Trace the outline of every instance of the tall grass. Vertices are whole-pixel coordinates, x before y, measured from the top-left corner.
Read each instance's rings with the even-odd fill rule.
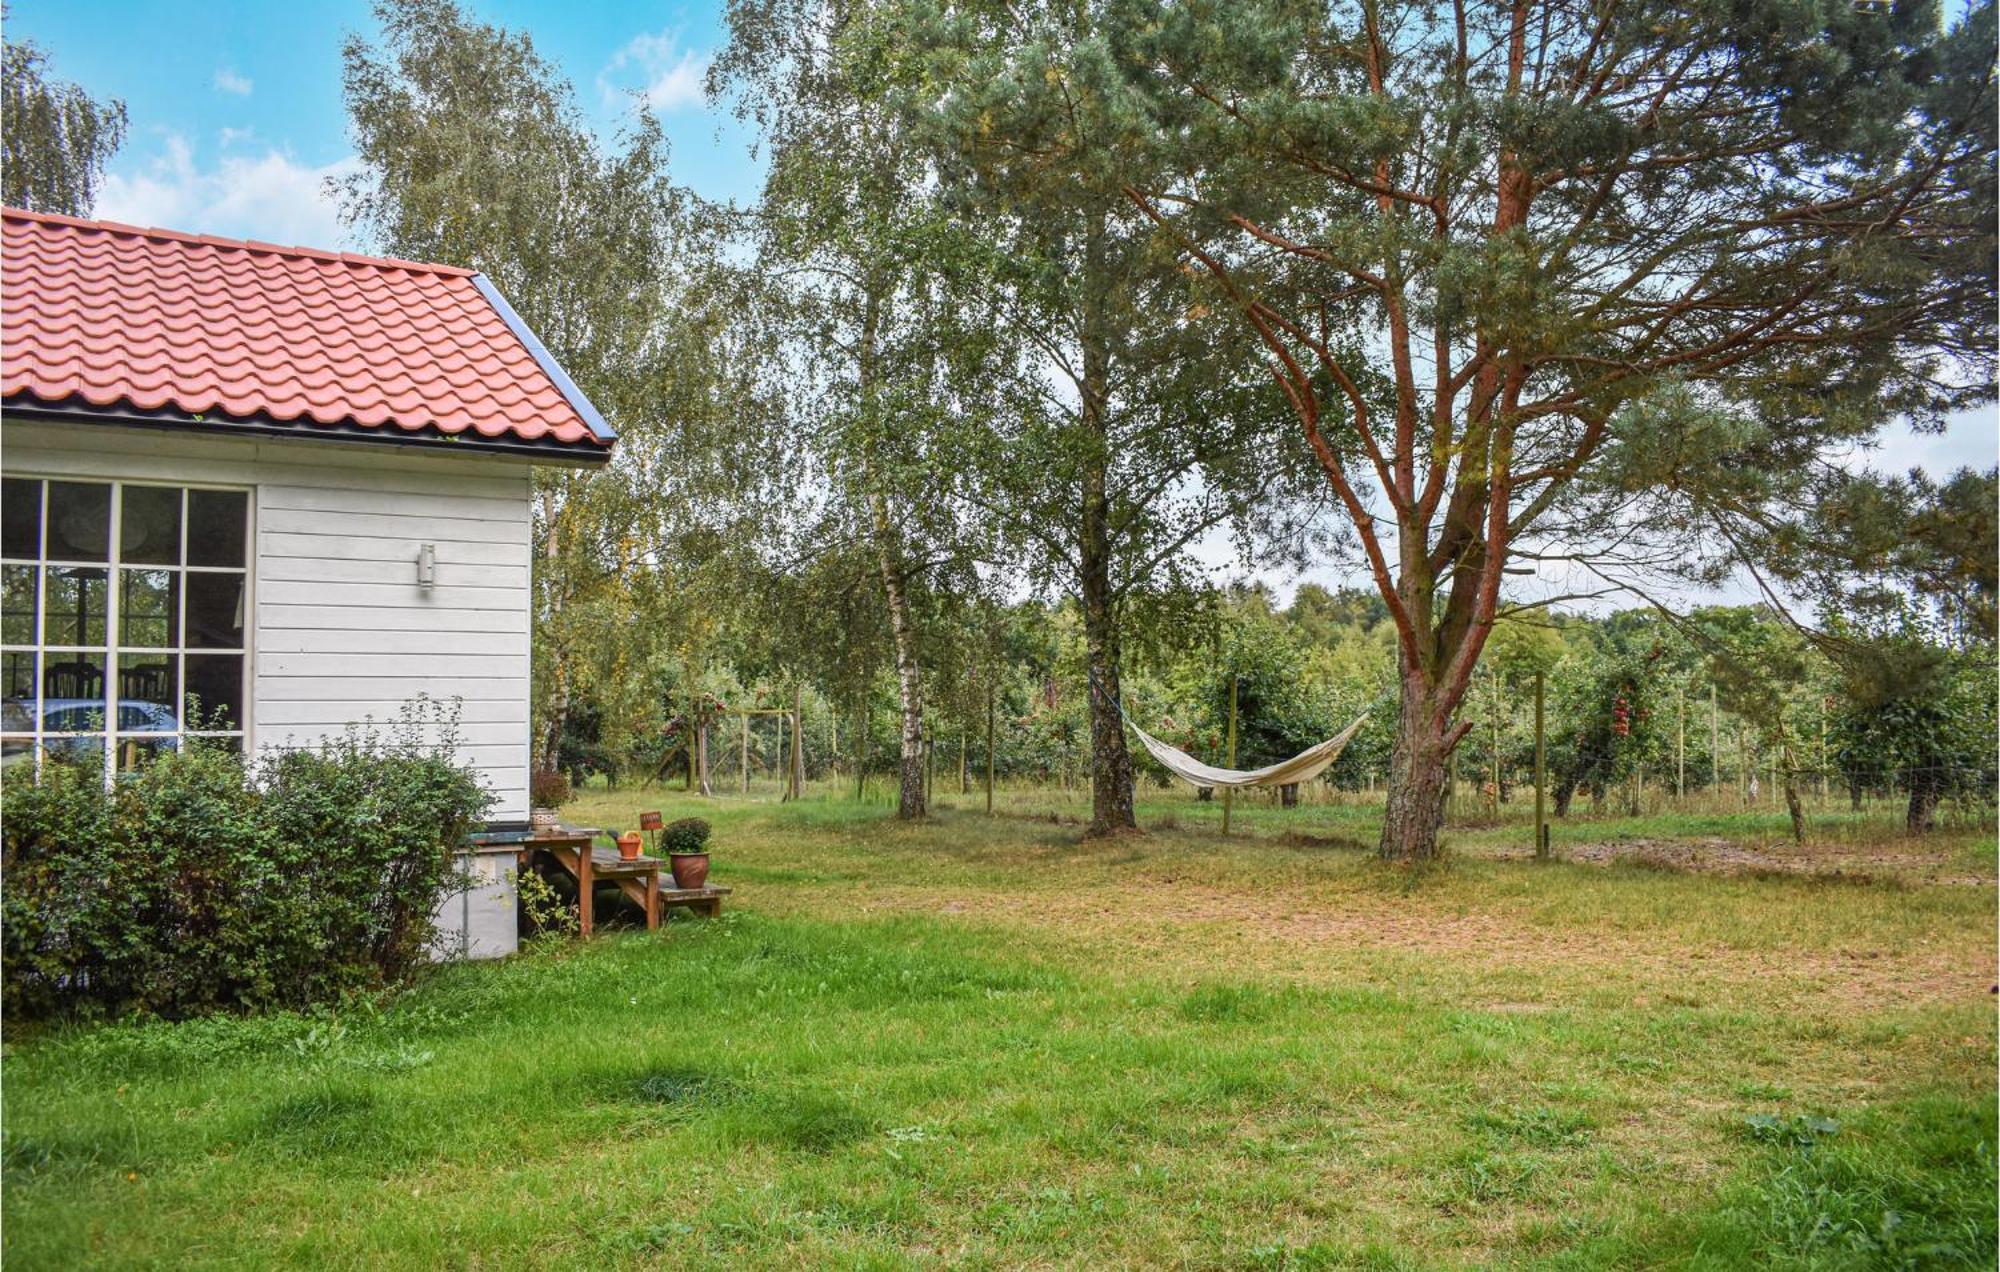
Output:
[[[1416,877],[1372,862],[1365,817],[1334,809],[1303,824],[1251,809],[1244,833],[1222,841],[1197,816],[1140,839],[1089,845],[1025,791],[1000,818],[957,807],[916,828],[823,792],[793,805],[597,790],[574,805],[571,819],[623,827],[644,807],[715,821],[715,878],[738,888],[726,918],[547,946],[500,965],[446,967],[410,993],[318,1015],[123,1025],[10,1039],[5,1071],[4,1254],[9,1266],[1355,1267],[1992,1266],[1993,1122],[1992,892],[1969,887],[1820,884],[1516,862],[1469,842],[1448,869]],[[1186,812],[1148,803],[1145,821]]]

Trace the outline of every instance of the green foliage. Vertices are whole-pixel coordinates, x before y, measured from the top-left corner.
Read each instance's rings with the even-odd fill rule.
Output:
[[[728,219],[669,180],[667,143],[650,111],[638,110],[620,136],[601,141],[578,106],[574,87],[526,34],[481,21],[449,0],[381,0],[376,38],[353,35],[342,48],[343,92],[360,164],[332,185],[344,218],[388,255],[461,264],[486,274],[620,435],[613,459],[605,470],[541,467],[535,473],[534,765],[581,773],[618,768],[659,738],[669,668],[703,658],[735,596],[729,581],[765,531],[770,493],[796,469],[787,435],[764,426],[781,416],[785,385],[761,373],[776,361],[757,278],[728,259]]]
[[[577,908],[540,874],[531,870],[517,874],[517,889],[526,930],[545,938],[564,938],[574,935],[580,927],[580,914]]]
[[[1690,1236],[1708,1249],[1731,1250],[1745,1265],[1828,1268],[1990,1268],[2000,1233],[1991,1203],[1996,1183],[1993,1103],[1989,1093],[1983,1105],[1933,1097],[1896,1107],[1893,1116],[1873,1111],[1856,1127],[1822,1116],[1759,1114],[1745,1118],[1744,1135],[1760,1147],[1756,1173],[1723,1190],[1715,1210],[1701,1217]]]
[[[1818,1115],[1796,1114],[1788,1116],[1761,1113],[1747,1116],[1743,1122],[1743,1129],[1749,1138],[1757,1142],[1803,1148],[1809,1147],[1840,1132],[1840,1124],[1837,1120]]]
[[[1910,796],[1906,825],[1913,833],[1930,829],[1939,803],[1954,798],[1990,806],[1997,796],[1992,748],[1996,725],[1995,664],[1992,646],[1957,651],[1932,642],[1921,624],[1908,620],[1894,631],[1844,643],[1839,652],[1844,694],[1830,721],[1835,769],[1853,792],[1896,788]]]
[[[661,844],[669,854],[698,854],[706,851],[712,828],[708,820],[690,817],[677,820],[666,825],[660,833]]]
[[[0,203],[34,211],[86,217],[90,216],[105,166],[120,147],[127,132],[127,110],[122,100],[95,100],[80,85],[49,78],[49,54],[31,41],[9,41],[0,53],[0,136],[4,136],[4,154],[0,154]]]
[[[1268,0],[1212,5],[899,3],[860,8],[888,30],[869,45],[909,49],[898,85],[918,126],[945,135],[939,162],[976,172],[966,206],[1055,299],[1081,298],[1076,322],[1023,322],[1031,330],[1120,330],[1116,355],[1190,336],[1226,353],[1216,387],[1274,376],[1328,506],[1363,550],[1401,638],[1410,752],[1385,853],[1434,853],[1444,733],[1462,708],[1510,559],[1549,553],[1616,582],[1632,566],[1713,585],[1804,505],[1837,455],[1903,416],[1927,425],[1993,396],[1994,6],[1979,3],[1945,26],[1934,7],[1807,3],[1551,5],[1530,21],[1506,6],[1314,5]],[[1124,293],[1101,267],[1135,260],[1176,267],[1195,283]],[[1059,478],[1068,474],[1046,431],[1015,452]],[[1200,420],[1210,431],[1246,427],[1258,410],[1240,399]],[[1829,201],[1866,213],[1823,219]],[[1054,517],[1024,516],[1031,535]]]
[[[50,759],[39,776],[22,767],[5,778],[3,935],[7,1016],[132,1011],[177,1017],[218,1009],[301,1006],[401,980],[428,956],[435,904],[456,877],[451,853],[491,802],[473,774],[454,763],[454,718],[442,713],[425,722],[414,708],[388,737],[360,729],[317,749],[273,753],[253,776],[235,754],[194,738],[106,790],[97,772]]]
[[[1237,610],[1224,623],[1219,648],[1182,662],[1175,697],[1193,706],[1195,719],[1206,723],[1206,730],[1182,728],[1186,751],[1211,762],[1226,763],[1224,735],[1229,717],[1232,681],[1238,713],[1236,768],[1256,768],[1285,759],[1333,734],[1347,722],[1335,723],[1326,701],[1307,678],[1307,651],[1278,620]]]

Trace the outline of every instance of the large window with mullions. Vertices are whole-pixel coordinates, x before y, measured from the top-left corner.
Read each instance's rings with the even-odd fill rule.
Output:
[[[213,737],[241,748],[246,706],[246,620],[249,605],[248,494],[240,490],[133,483],[8,477],[0,482],[0,676],[4,678],[0,748],[8,768],[50,753],[104,765],[107,774],[132,770],[192,735]]]

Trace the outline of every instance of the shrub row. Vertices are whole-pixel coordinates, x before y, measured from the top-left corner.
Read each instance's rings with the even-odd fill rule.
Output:
[[[428,956],[437,901],[456,882],[452,848],[481,820],[492,800],[473,773],[454,763],[455,719],[441,709],[427,722],[419,706],[388,733],[357,729],[316,749],[269,753],[253,765],[219,747],[193,739],[106,788],[99,769],[48,760],[38,773],[23,765],[6,775],[0,904],[0,1000],[9,1019],[69,1012],[91,1015],[136,1011],[177,1018],[219,1009],[301,1007],[400,980]]]

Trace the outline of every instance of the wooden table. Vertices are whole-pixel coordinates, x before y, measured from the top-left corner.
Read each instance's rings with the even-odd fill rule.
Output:
[[[670,874],[665,888],[662,884],[663,859],[649,855],[627,860],[613,850],[593,846],[599,832],[593,828],[564,828],[557,831],[537,832],[519,839],[517,850],[518,869],[527,869],[537,853],[545,854],[573,877],[578,888],[579,934],[588,938],[594,931],[594,887],[598,881],[611,881],[645,913],[647,929],[657,929],[667,908],[680,904],[709,917],[719,915],[722,899],[732,890],[713,886],[696,889],[673,889]]]

